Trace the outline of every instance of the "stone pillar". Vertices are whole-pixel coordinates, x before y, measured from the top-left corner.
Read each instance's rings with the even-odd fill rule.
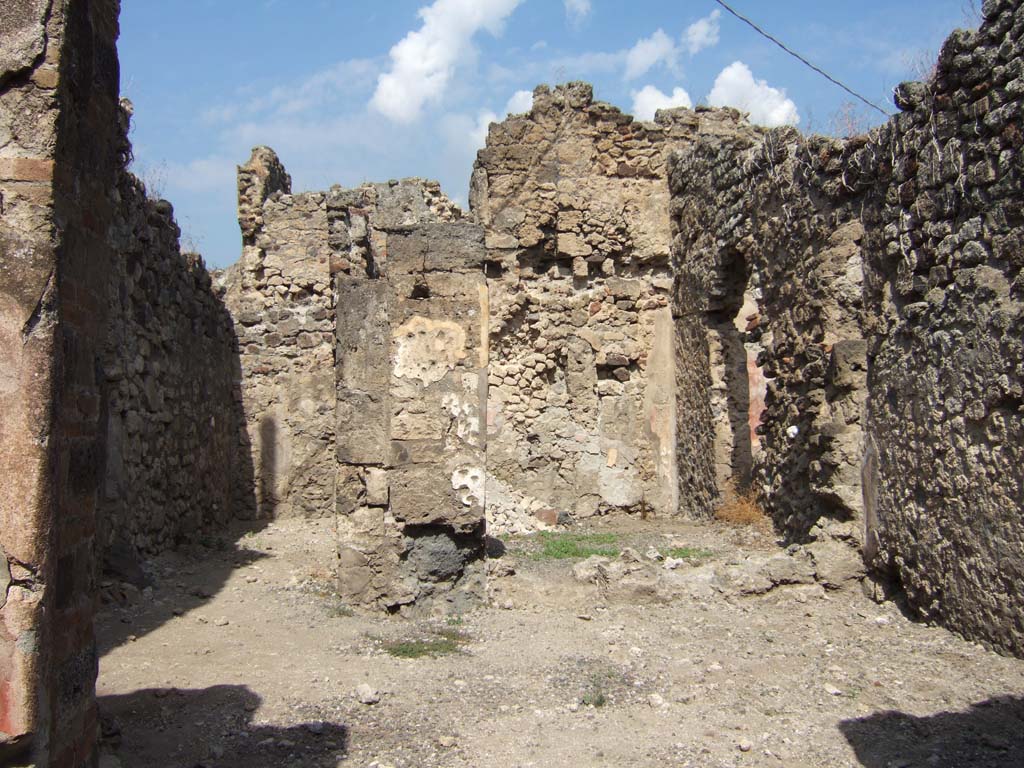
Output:
[[[483,269],[484,251],[482,228],[427,209],[430,188],[415,180],[351,191],[333,190],[327,205],[337,248],[335,284],[337,312],[337,494],[340,546],[339,584],[343,593],[356,605],[394,611],[458,611],[483,599],[484,471],[485,432],[481,427],[487,380],[488,301]]]
[[[104,434],[98,369],[105,323],[107,282],[111,258],[108,238],[118,157],[118,67],[116,49],[118,3],[114,0],[16,0],[0,6],[0,415],[0,650],[0,763],[28,761],[39,766],[80,766],[93,764],[97,723],[94,692],[97,663],[92,623],[95,601],[93,538]]]

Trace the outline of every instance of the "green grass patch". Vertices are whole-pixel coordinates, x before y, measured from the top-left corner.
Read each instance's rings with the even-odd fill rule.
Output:
[[[413,659],[428,657],[432,658],[461,652],[461,648],[470,638],[458,630],[443,628],[433,632],[433,636],[408,640],[396,641],[384,643],[383,647],[386,653],[396,658]]]
[[[566,533],[545,531],[536,535],[540,548],[530,553],[531,558],[537,560],[581,559],[596,555],[607,557],[617,557],[621,550],[617,545],[618,535],[610,533]]]
[[[620,674],[610,668],[593,672],[590,676],[588,685],[580,698],[580,703],[585,706],[600,708],[611,702],[608,688],[623,682]]]
[[[714,553],[708,550],[690,547],[673,547],[664,551],[664,557],[669,558],[691,560],[704,559],[713,556]]]
[[[597,708],[605,706],[608,702],[607,696],[601,688],[595,687],[584,694],[581,698],[581,703],[585,706],[591,706]]]
[[[339,601],[334,601],[329,603],[326,609],[326,615],[330,618],[349,618],[355,615],[352,608]]]

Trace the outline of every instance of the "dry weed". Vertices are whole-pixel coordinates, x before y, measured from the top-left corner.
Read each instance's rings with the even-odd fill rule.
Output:
[[[752,488],[738,489],[730,482],[723,491],[722,499],[715,511],[716,519],[732,525],[766,529],[770,527],[769,518],[761,506]]]

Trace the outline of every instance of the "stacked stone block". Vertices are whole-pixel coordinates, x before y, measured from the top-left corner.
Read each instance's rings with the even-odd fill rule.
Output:
[[[485,254],[482,228],[459,218],[460,212],[444,198],[436,184],[408,180],[351,190],[333,189],[327,198],[333,247],[336,251],[338,468],[337,503],[340,546],[339,587],[352,603],[392,611],[460,611],[483,600],[485,432],[480,428],[487,387],[488,297],[483,271]]]

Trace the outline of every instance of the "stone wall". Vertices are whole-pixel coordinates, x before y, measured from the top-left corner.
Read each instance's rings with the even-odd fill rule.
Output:
[[[711,390],[710,405],[686,410],[685,433],[700,438],[683,448],[699,470],[689,476],[695,494],[708,506],[723,494],[753,484],[775,522],[791,539],[806,542],[827,529],[837,538],[860,541],[863,527],[860,476],[866,345],[862,333],[862,268],[860,208],[865,181],[854,172],[868,152],[866,138],[845,141],[803,136],[791,128],[765,132],[748,128],[727,139],[704,140],[673,155],[669,162],[677,286],[675,306],[691,365],[703,367],[688,378],[688,400],[700,402],[702,386]],[[752,408],[758,373],[768,381],[760,414]],[[751,417],[758,433],[751,436]]]
[[[117,558],[142,552],[151,554],[226,524],[236,507],[244,509],[251,496],[252,474],[247,450],[240,451],[239,361],[233,323],[199,255],[180,253],[179,231],[169,202],[148,200],[141,182],[122,168],[117,187],[119,205],[112,235],[116,251],[108,289],[110,313],[103,364],[106,391],[107,445],[103,493],[100,507],[98,545]],[[126,132],[129,106],[122,126]]]
[[[101,369],[111,251],[107,236],[114,219],[115,172],[119,165],[117,25],[118,3],[114,0],[16,0],[0,5],[0,414],[0,613],[0,763],[76,768],[93,762],[97,724],[94,689],[97,662],[92,624],[95,601],[94,537],[103,452]]]
[[[242,258],[221,279],[238,338],[242,375],[242,395],[255,482],[256,508],[239,510],[239,515],[266,518],[298,516],[317,517],[333,514],[335,460],[334,307],[331,280],[326,194],[318,193],[291,194],[291,180],[275,154],[263,147],[255,149],[249,163],[239,168],[239,219],[243,240]]]
[[[1019,654],[1024,653],[1021,547],[1024,543],[1024,384],[1021,180],[1024,8],[1019,0],[987,0],[981,30],[955,32],[943,47],[932,82],[903,84],[895,92],[900,114],[868,135],[840,141],[777,130],[728,142],[703,142],[672,157],[670,164],[680,324],[703,368],[703,386],[715,386],[713,338],[736,312],[743,289],[757,304],[740,310],[740,342],[764,346],[759,360],[769,381],[754,482],[779,525],[795,539],[861,541],[869,564],[904,591],[912,609],[973,639]],[[689,409],[693,431],[702,442],[689,448],[704,458],[724,437],[715,431],[713,408]],[[702,498],[712,498],[725,479],[741,474],[729,463],[717,473],[706,460],[695,483]]]
[[[479,153],[471,184],[471,208],[486,233],[491,316],[491,358],[488,412],[488,520],[494,532],[522,532],[549,525],[568,515],[583,518],[612,511],[667,515],[691,509],[689,497],[677,494],[676,375],[675,332],[671,316],[668,211],[665,158],[671,147],[730,130],[736,113],[664,111],[655,122],[639,123],[610,105],[593,101],[590,85],[575,83],[536,91],[531,112],[491,126],[486,148]]]
[[[986,1],[983,25],[977,33],[956,31],[941,49],[934,82],[900,86],[896,101],[902,112],[877,137],[881,189],[868,221],[866,289],[869,323],[869,442],[866,470],[870,558],[899,581],[920,615],[955,628],[967,636],[1024,655],[1024,353],[1024,213],[1021,208],[1024,152],[1024,8],[1018,0]]]

